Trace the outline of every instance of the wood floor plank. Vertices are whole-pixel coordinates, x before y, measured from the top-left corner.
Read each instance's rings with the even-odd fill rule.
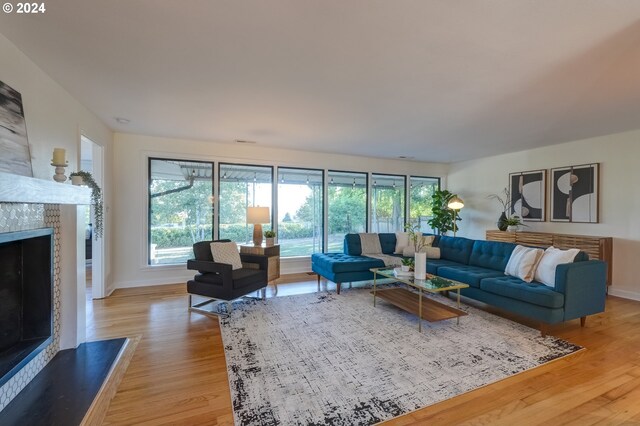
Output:
[[[117,290],[110,298],[93,301],[88,309],[88,340],[139,336],[139,342],[128,369],[108,410],[104,424],[113,425],[182,425],[232,425],[233,419],[224,353],[219,326],[216,319],[187,311],[187,297],[184,283],[162,286]],[[585,347],[585,351],[389,421],[387,425],[514,424],[563,424],[582,425],[605,424],[640,424],[640,302],[608,296],[606,312],[588,318],[584,329],[577,320],[550,327],[549,333]],[[298,273],[295,277],[282,277],[277,284],[278,296],[317,291],[316,277]],[[511,315],[475,302],[468,303],[513,319]],[[321,289],[334,291],[335,285],[321,280]],[[538,325],[521,317],[515,319],[534,328]],[[275,296],[276,286],[268,286],[267,297]]]

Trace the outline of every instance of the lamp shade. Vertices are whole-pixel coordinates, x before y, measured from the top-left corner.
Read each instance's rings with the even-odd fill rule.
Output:
[[[456,195],[450,199],[447,206],[451,209],[455,210],[459,210],[463,208],[464,207],[464,203],[462,199]]]
[[[252,224],[259,224],[270,223],[270,216],[268,207],[247,207],[247,223]]]

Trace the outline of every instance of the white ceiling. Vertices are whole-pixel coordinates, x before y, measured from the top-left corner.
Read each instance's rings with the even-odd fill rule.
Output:
[[[250,140],[268,146],[384,157],[411,156],[424,161],[451,162],[640,128],[640,0],[498,0],[494,1],[360,0],[135,0],[47,0],[44,15],[0,14],[0,32],[113,129],[124,132],[215,141]],[[132,122],[122,126],[114,117],[126,117]]]

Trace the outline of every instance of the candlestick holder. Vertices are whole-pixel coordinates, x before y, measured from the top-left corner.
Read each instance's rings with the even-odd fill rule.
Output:
[[[55,164],[52,159],[51,165],[55,167],[55,174],[53,177],[54,180],[61,183],[66,181],[67,179],[66,175],[65,174],[65,169],[68,165],[68,161],[65,162],[65,164]]]

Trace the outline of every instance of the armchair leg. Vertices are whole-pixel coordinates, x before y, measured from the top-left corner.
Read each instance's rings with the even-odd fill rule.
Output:
[[[317,284],[318,292],[320,292],[320,274],[317,274]]]
[[[584,316],[580,318],[580,321],[581,327],[585,327],[586,321],[586,316]]]
[[[192,296],[193,295],[189,294],[188,303],[188,310],[194,312],[209,316],[214,316],[223,318],[227,318],[230,314],[232,310],[232,306],[230,302],[225,302],[227,305],[227,313],[221,312],[219,309],[219,303],[217,311],[203,309],[204,306],[217,302],[222,302],[218,300],[211,298],[202,302],[198,303],[194,305],[192,301]]]
[[[336,282],[337,288],[337,293],[339,296],[341,288],[341,284],[339,281],[337,284]]]

